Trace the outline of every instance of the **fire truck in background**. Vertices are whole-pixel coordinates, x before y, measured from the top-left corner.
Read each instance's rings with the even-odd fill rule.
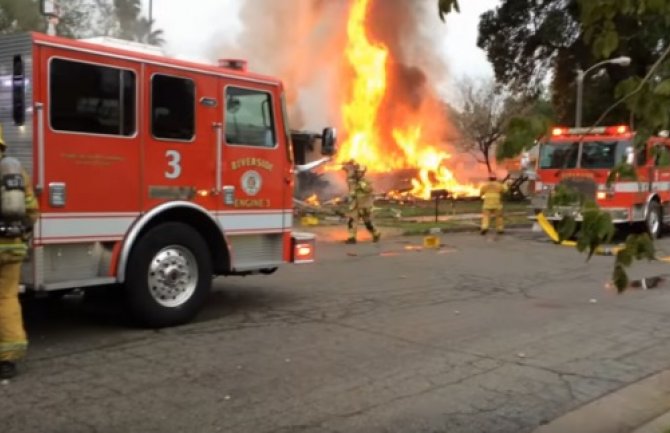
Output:
[[[549,193],[558,185],[564,185],[578,191],[596,202],[601,209],[610,213],[614,224],[644,224],[652,237],[656,238],[661,235],[663,224],[670,221],[670,141],[666,132],[650,138],[644,148],[636,150],[634,144],[635,133],[625,125],[593,128],[553,128],[549,136],[539,143],[539,156],[535,165],[535,192],[531,206],[536,214],[542,211],[549,220],[557,221],[561,217],[547,209]],[[621,179],[607,185],[607,179],[612,169],[622,161],[632,164],[636,169],[637,180]],[[582,217],[575,211],[575,217],[579,221]]]
[[[140,51],[32,33],[0,36],[0,95],[4,108],[0,113],[9,155],[17,157],[32,176],[42,213],[36,226],[28,260],[22,271],[22,285],[25,291],[55,291],[104,285],[117,286],[124,291],[134,315],[147,326],[168,326],[189,321],[204,303],[215,275],[271,274],[283,263],[311,263],[314,259],[314,235],[292,232],[294,173],[302,168],[295,165],[282,83],[278,79],[248,72],[244,60],[221,60],[217,66],[182,61]],[[322,136],[322,154],[331,156],[335,151],[335,131],[325,127]]]

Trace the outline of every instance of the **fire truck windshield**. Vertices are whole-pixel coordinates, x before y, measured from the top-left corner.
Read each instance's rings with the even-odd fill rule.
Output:
[[[540,151],[539,165],[541,169],[565,169],[576,168],[579,148],[578,142],[550,142],[542,144]]]
[[[579,163],[579,168],[590,169],[608,169],[613,168],[616,164],[624,159],[626,154],[626,148],[633,145],[629,140],[622,141],[612,140],[605,141],[586,141],[582,142],[581,151],[581,158],[578,158],[580,147],[578,142],[549,142],[542,145],[540,152],[540,169],[570,169],[577,168]]]

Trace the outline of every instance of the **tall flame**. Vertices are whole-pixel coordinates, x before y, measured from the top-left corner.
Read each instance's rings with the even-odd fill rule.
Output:
[[[384,44],[371,42],[367,36],[365,23],[370,0],[353,0],[348,19],[347,30],[348,41],[345,50],[346,58],[353,71],[350,100],[343,105],[343,125],[346,137],[338,153],[337,162],[342,163],[353,158],[358,162],[366,166],[371,173],[386,173],[394,170],[411,168],[419,170],[418,178],[412,180],[412,195],[422,198],[430,198],[431,191],[437,189],[445,189],[456,196],[475,196],[480,193],[477,187],[460,183],[452,172],[445,165],[451,157],[448,152],[428,143],[424,134],[426,118],[420,113],[407,113],[401,124],[392,128],[392,143],[384,143],[379,128],[388,126],[379,124],[380,109],[388,90],[387,79],[387,68],[389,60],[389,50]]]

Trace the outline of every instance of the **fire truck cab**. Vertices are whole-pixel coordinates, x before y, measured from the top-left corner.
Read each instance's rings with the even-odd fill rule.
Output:
[[[95,43],[32,33],[0,36],[0,96],[3,101],[0,117],[9,154],[19,159],[32,178],[41,211],[21,277],[24,291],[55,291],[106,285],[123,289],[132,313],[146,326],[168,326],[190,321],[204,303],[215,275],[271,274],[283,263],[311,263],[314,259],[314,235],[292,232],[294,175],[295,168],[283,84],[276,78],[250,73],[243,60],[229,60],[210,65],[177,60],[154,54]],[[335,152],[335,133],[331,127],[323,132],[322,153],[329,156]]]
[[[670,221],[670,141],[666,133],[650,138],[644,148],[636,149],[634,145],[635,133],[624,125],[615,126],[591,128],[571,128],[557,127],[552,129],[550,134],[539,143],[539,155],[535,168],[535,191],[531,206],[536,214],[543,211],[548,220],[558,221],[562,216],[547,209],[549,193],[558,185],[564,185],[580,192],[588,199],[593,199],[602,210],[609,212],[615,224],[644,223],[651,236],[656,238],[661,235],[663,224]],[[612,169],[621,162],[628,162],[634,166],[638,180],[619,179],[607,186],[607,179]],[[574,215],[578,221],[582,218],[576,211]]]

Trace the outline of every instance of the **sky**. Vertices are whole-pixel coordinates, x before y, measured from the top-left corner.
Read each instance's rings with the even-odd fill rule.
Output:
[[[192,0],[188,2],[177,2],[181,5],[187,3],[187,11],[179,7],[175,7],[176,2],[172,0],[153,0],[153,13],[157,28],[164,29],[166,44],[165,48],[168,54],[194,60],[213,62],[214,59],[207,58],[207,50],[213,40],[233,42],[243,26],[238,17],[240,0]],[[491,77],[493,73],[484,52],[476,46],[479,16],[499,4],[501,0],[462,0],[461,5],[461,13],[448,16],[446,25],[441,26],[439,53],[446,59],[452,80],[463,76],[478,77]],[[149,0],[143,0],[144,8],[147,14]],[[248,59],[252,70],[254,59]],[[432,2],[436,0],[422,0]]]

